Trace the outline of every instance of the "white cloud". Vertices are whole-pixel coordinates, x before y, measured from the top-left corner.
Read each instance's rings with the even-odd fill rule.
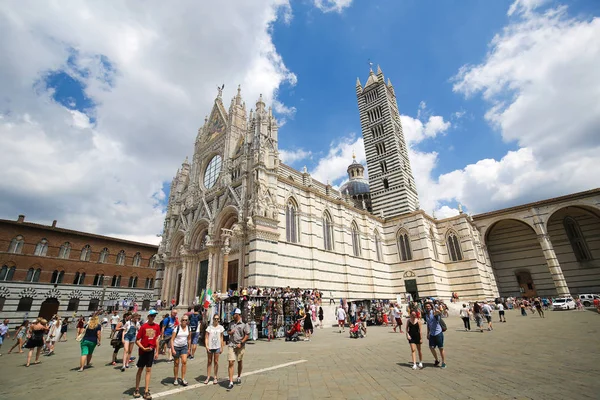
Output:
[[[280,160],[284,163],[291,165],[298,161],[307,159],[312,156],[312,152],[301,149],[294,150],[290,150],[280,149],[279,152]]]
[[[314,4],[317,8],[326,13],[329,12],[336,12],[340,13],[346,8],[350,6],[353,0],[314,0]]]
[[[147,241],[161,230],[164,216],[158,201],[163,198],[162,183],[170,180],[186,154],[190,156],[196,134],[216,95],[216,86],[225,83],[225,105],[240,82],[244,99],[252,106],[261,92],[266,103],[272,103],[281,84],[295,85],[297,78],[285,65],[271,39],[271,24],[279,17],[290,20],[291,10],[288,0],[257,0],[252,2],[220,3],[200,7],[196,1],[179,2],[176,8],[160,1],[141,9],[121,3],[107,5],[101,2],[79,1],[40,4],[36,2],[0,3],[0,53],[9,55],[0,64],[0,147],[3,151],[3,167],[0,171],[0,218],[14,218],[24,212],[29,220],[44,222],[58,219],[62,226]],[[91,113],[72,111],[53,101],[51,91],[46,91],[43,82],[47,71],[65,70],[85,84],[85,93],[96,106]],[[282,113],[291,113],[294,108],[279,104]]]
[[[356,156],[356,160],[366,166],[366,159],[363,140],[362,136],[357,138],[355,134],[351,134],[347,137],[344,137],[331,144],[327,155],[321,158],[318,162],[315,168],[311,171],[311,175],[317,180],[323,183],[330,182],[331,184],[347,177],[347,167],[352,163],[352,159],[353,152]]]
[[[480,212],[569,193],[600,186],[600,175],[589,172],[596,170],[600,157],[600,136],[597,129],[600,124],[600,103],[598,99],[600,84],[600,19],[569,18],[566,7],[551,8],[539,13],[534,9],[542,4],[535,1],[516,1],[511,8],[510,14],[519,13],[492,41],[490,49],[483,63],[473,66],[463,66],[455,78],[454,91],[470,96],[480,93],[490,106],[485,116],[488,121],[498,128],[505,142],[516,142],[520,149],[508,153],[500,160],[482,160],[457,171],[442,175],[439,179],[438,199],[458,199],[473,212]]]
[[[534,9],[539,7],[545,3],[547,3],[547,0],[515,0],[511,5],[507,13],[508,16],[512,16],[514,14],[520,14],[518,13],[528,14]]]

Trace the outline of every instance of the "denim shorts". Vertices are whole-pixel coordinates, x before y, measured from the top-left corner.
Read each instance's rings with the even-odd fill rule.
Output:
[[[175,351],[175,353],[174,358],[178,358],[182,355],[187,355],[188,353],[188,346],[186,345],[187,346],[178,347],[174,347]]]
[[[430,335],[429,340],[429,348],[433,348],[437,347],[441,349],[444,347],[444,337],[443,333],[439,333],[438,335]]]
[[[126,334],[124,337],[124,341],[131,342],[129,343],[135,342],[136,336],[135,334],[129,335],[130,334]]]
[[[191,344],[196,345],[198,344],[199,337],[199,333],[201,332],[195,331],[197,332],[192,332],[192,335]]]

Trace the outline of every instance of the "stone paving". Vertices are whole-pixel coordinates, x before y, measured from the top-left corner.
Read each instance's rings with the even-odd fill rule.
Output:
[[[189,361],[187,378],[190,384],[199,386],[181,392],[172,385],[172,364],[166,364],[163,355],[152,371],[151,392],[159,398],[264,399],[567,399],[597,399],[600,392],[598,358],[600,347],[600,315],[592,311],[548,312],[545,320],[535,316],[522,317],[515,311],[507,312],[508,323],[495,323],[493,332],[464,332],[459,317],[447,318],[446,344],[448,369],[433,368],[433,358],[428,349],[424,349],[425,369],[413,371],[410,367],[410,351],[404,335],[396,334],[388,327],[369,327],[367,338],[355,340],[330,328],[318,330],[310,342],[257,341],[248,344],[242,384],[228,392],[225,379],[221,385],[201,385],[206,373],[204,349],[199,349],[196,360]],[[79,349],[71,331],[69,342],[57,344],[57,355],[42,358],[42,364],[24,368],[25,354],[7,354],[7,344],[3,345],[0,360],[0,399],[130,399],[134,384],[135,368],[122,372],[109,364],[112,352],[106,333],[104,343],[94,354],[93,367],[82,373],[77,373]],[[226,378],[226,359],[222,356],[220,377]]]

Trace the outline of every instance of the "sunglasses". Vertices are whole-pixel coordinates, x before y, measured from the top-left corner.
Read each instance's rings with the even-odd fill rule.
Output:
[[[186,319],[182,319],[182,321],[185,321],[186,322],[190,320]]]

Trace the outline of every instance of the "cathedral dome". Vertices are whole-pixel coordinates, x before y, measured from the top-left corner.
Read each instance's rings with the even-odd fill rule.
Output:
[[[368,180],[361,178],[354,178],[341,186],[340,191],[342,194],[350,196],[369,193],[370,190]]]

